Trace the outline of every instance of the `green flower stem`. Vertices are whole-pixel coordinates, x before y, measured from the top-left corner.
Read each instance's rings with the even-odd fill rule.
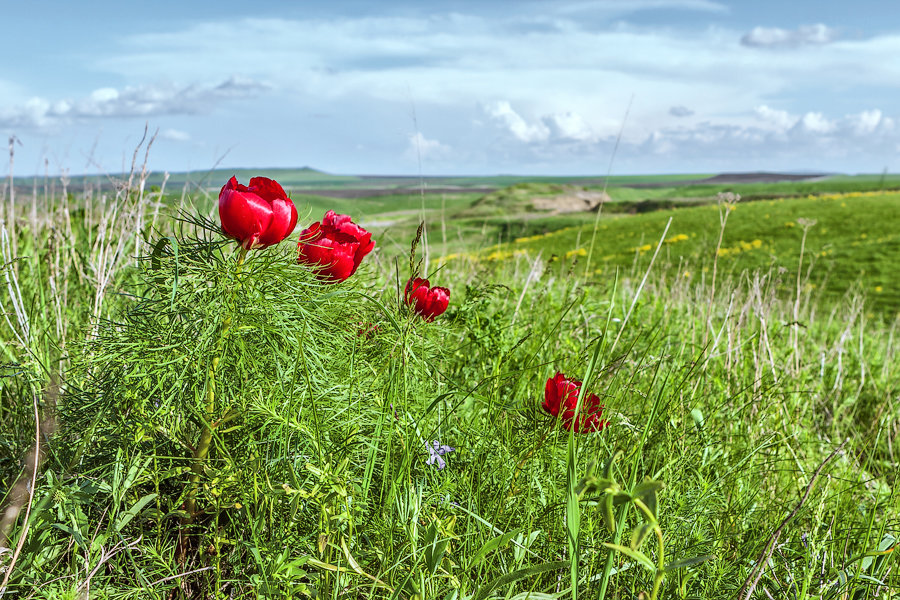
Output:
[[[664,537],[661,529],[655,516],[646,504],[638,498],[634,498],[633,503],[644,515],[652,525],[658,540],[658,564],[654,579],[654,584],[651,596],[651,600],[656,600],[658,596],[659,590],[665,575],[665,566]]]
[[[211,445],[214,428],[233,417],[228,415],[219,420],[213,420],[216,412],[216,373],[222,357],[224,341],[232,323],[232,319],[229,315],[224,321],[216,349],[216,355],[213,359],[208,372],[206,413],[204,422],[198,442],[192,454],[191,475],[188,494],[185,505],[188,515],[185,519],[185,523],[191,522],[197,513],[197,505],[196,498],[200,482]],[[248,251],[242,248],[239,255],[234,275],[239,276]]]

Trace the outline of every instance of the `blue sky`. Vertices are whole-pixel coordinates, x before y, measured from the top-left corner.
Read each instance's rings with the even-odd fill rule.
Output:
[[[900,11],[890,2],[663,0],[452,1],[312,2],[157,1],[150,3],[48,1],[3,3],[5,47],[17,49],[0,63],[0,135],[17,137],[15,173],[72,173],[116,173],[128,165],[146,124],[159,133],[150,152],[150,169],[176,171],[229,167],[313,167],[336,173],[381,174],[605,174],[618,132],[623,131],[612,173],[656,173],[782,170],[861,172],[900,171]]]

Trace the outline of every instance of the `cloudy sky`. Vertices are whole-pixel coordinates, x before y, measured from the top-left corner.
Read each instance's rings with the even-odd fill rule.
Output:
[[[601,174],[607,172],[617,136],[622,132],[612,169],[614,174],[782,170],[861,172],[900,171],[900,13],[892,0],[841,2],[813,0],[577,0],[535,1],[433,0],[258,2],[158,0],[152,3],[46,0],[39,2],[2,2],[5,57],[0,63],[0,136],[16,135],[16,174],[52,172],[103,173],[122,171],[147,125],[159,134],[150,152],[150,169],[176,171],[229,167],[313,167],[339,174]]]

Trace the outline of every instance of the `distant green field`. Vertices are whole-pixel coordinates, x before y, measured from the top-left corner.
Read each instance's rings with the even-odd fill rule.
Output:
[[[803,278],[809,289],[839,300],[850,290],[860,290],[870,299],[872,306],[893,314],[900,308],[900,281],[896,276],[896,261],[900,253],[900,229],[894,216],[900,213],[900,193],[857,193],[813,198],[793,198],[737,204],[729,215],[718,259],[719,275],[737,276],[746,271],[774,269],[787,289],[795,285],[804,218],[816,223],[808,228],[804,259]],[[716,204],[633,215],[602,216],[596,235],[590,267],[595,276],[610,275],[617,269],[643,269],[649,261],[669,218],[673,220],[660,253],[660,269],[682,264],[681,277],[702,278],[712,267],[720,226],[720,209]],[[450,260],[466,257],[481,261],[511,260],[519,256],[554,256],[563,261],[578,261],[581,269],[587,264],[594,224],[580,215],[558,217],[531,222],[517,239],[488,247],[478,252],[448,252]],[[808,283],[805,275],[810,266]]]
[[[302,217],[307,211],[313,220],[320,219],[326,210],[330,210],[354,216],[355,220],[362,222],[375,220],[382,223],[393,222],[403,219],[418,220],[421,214],[423,203],[420,195],[390,195],[361,198],[336,198],[294,193],[292,197]],[[425,212],[439,218],[442,214],[447,217],[468,206],[478,198],[481,194],[462,193],[458,194],[432,195],[425,197]]]
[[[770,183],[694,184],[661,188],[645,188],[628,190],[639,197],[652,198],[686,198],[713,197],[720,192],[737,192],[747,199],[754,199],[758,197],[769,198],[780,196],[802,196],[813,194],[846,193],[857,191],[890,191],[900,189],[900,177],[892,176],[883,179],[872,176],[834,176],[816,180]],[[615,200],[615,194],[611,193]]]

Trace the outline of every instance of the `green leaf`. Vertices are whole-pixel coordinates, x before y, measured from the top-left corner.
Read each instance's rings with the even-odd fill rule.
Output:
[[[178,243],[175,237],[162,237],[155,245],[151,257],[151,269],[156,270],[160,268],[160,259],[167,243],[171,244],[172,248],[172,253],[175,260],[175,265],[171,299],[170,303],[174,304],[177,292],[179,279],[179,250]]]
[[[521,562],[525,557],[526,552],[531,546],[542,531],[538,528],[527,535],[516,535],[515,544],[513,548],[514,559],[517,564]]]
[[[655,574],[656,570],[656,566],[653,563],[650,558],[643,553],[637,550],[633,550],[626,546],[608,543],[604,543],[603,545],[611,549],[621,553],[636,561],[649,571]]]
[[[555,561],[540,565],[529,567],[503,575],[492,582],[482,587],[475,596],[473,600],[485,600],[495,588],[508,585],[529,576],[545,572],[564,569],[570,566],[570,561]]]
[[[695,408],[691,410],[691,416],[694,421],[696,426],[697,426],[698,430],[702,430],[704,423],[704,418],[702,413],[699,408]]]
[[[519,528],[491,539],[487,542],[476,552],[469,565],[470,569],[480,563],[490,553],[504,546],[512,539],[522,531],[522,528]]]
[[[667,573],[680,569],[696,565],[714,559],[716,555],[704,555],[696,557],[681,559],[672,562],[665,566],[664,571]]]
[[[663,488],[664,486],[663,482],[647,479],[646,480],[636,485],[632,491],[631,496],[634,498],[643,498],[650,494],[654,494]]]
[[[653,530],[653,524],[649,523],[643,523],[634,529],[632,535],[631,543],[630,545],[632,549],[639,550],[646,538]]]
[[[432,523],[426,532],[425,538],[424,559],[431,575],[434,575],[441,563],[444,554],[449,543],[449,539],[441,539],[435,523]]]
[[[81,532],[74,528],[64,524],[60,523],[53,523],[51,526],[56,528],[66,533],[73,538],[76,543],[82,548],[86,548],[87,546]]]
[[[602,478],[612,480],[612,469],[616,460],[624,454],[622,450],[618,450],[612,454],[603,469]]]
[[[662,482],[647,479],[634,487],[631,494],[633,498],[638,498],[642,500],[650,510],[654,517],[658,517],[657,502],[657,492],[664,487]]]
[[[623,491],[619,491],[612,495],[613,499],[613,505],[617,507],[622,504],[630,502],[632,499],[631,495]]]
[[[580,507],[579,498],[575,491],[576,480],[575,471],[577,463],[577,452],[574,432],[570,432],[568,441],[567,464],[566,526],[569,554],[571,558],[570,567],[570,576],[573,590],[572,599],[577,600],[577,582],[579,578],[579,567],[578,558],[580,554],[579,545],[580,523]],[[584,386],[580,392],[584,393]]]
[[[601,502],[601,512],[605,525],[610,533],[615,533],[616,529],[616,522],[614,512],[614,494],[605,494],[603,499]]]
[[[140,499],[127,511],[119,517],[115,525],[115,530],[120,531],[126,525],[149,503],[157,497],[157,493],[153,493],[146,495]]]
[[[889,533],[886,533],[879,544],[877,551],[883,553],[891,552],[893,548],[896,544],[897,540],[894,536]]]
[[[426,409],[424,414],[429,414],[444,400],[449,397],[453,395],[453,392],[449,392],[440,395],[432,401]]]
[[[890,534],[886,534],[880,542],[877,550],[867,552],[857,558],[862,558],[861,566],[863,570],[867,570],[871,567],[873,563],[877,565],[880,564],[882,557],[893,552],[896,541],[894,537]],[[852,559],[848,562],[851,562],[856,559]]]
[[[610,479],[599,478],[595,476],[589,476],[581,479],[576,487],[576,492],[581,499],[586,495],[600,492],[604,492],[608,490],[617,491],[619,487]]]
[[[389,310],[375,298],[363,293],[355,292],[355,294],[368,300],[377,307],[388,320],[397,333],[401,333],[402,329],[399,323],[395,317],[392,311]]]

